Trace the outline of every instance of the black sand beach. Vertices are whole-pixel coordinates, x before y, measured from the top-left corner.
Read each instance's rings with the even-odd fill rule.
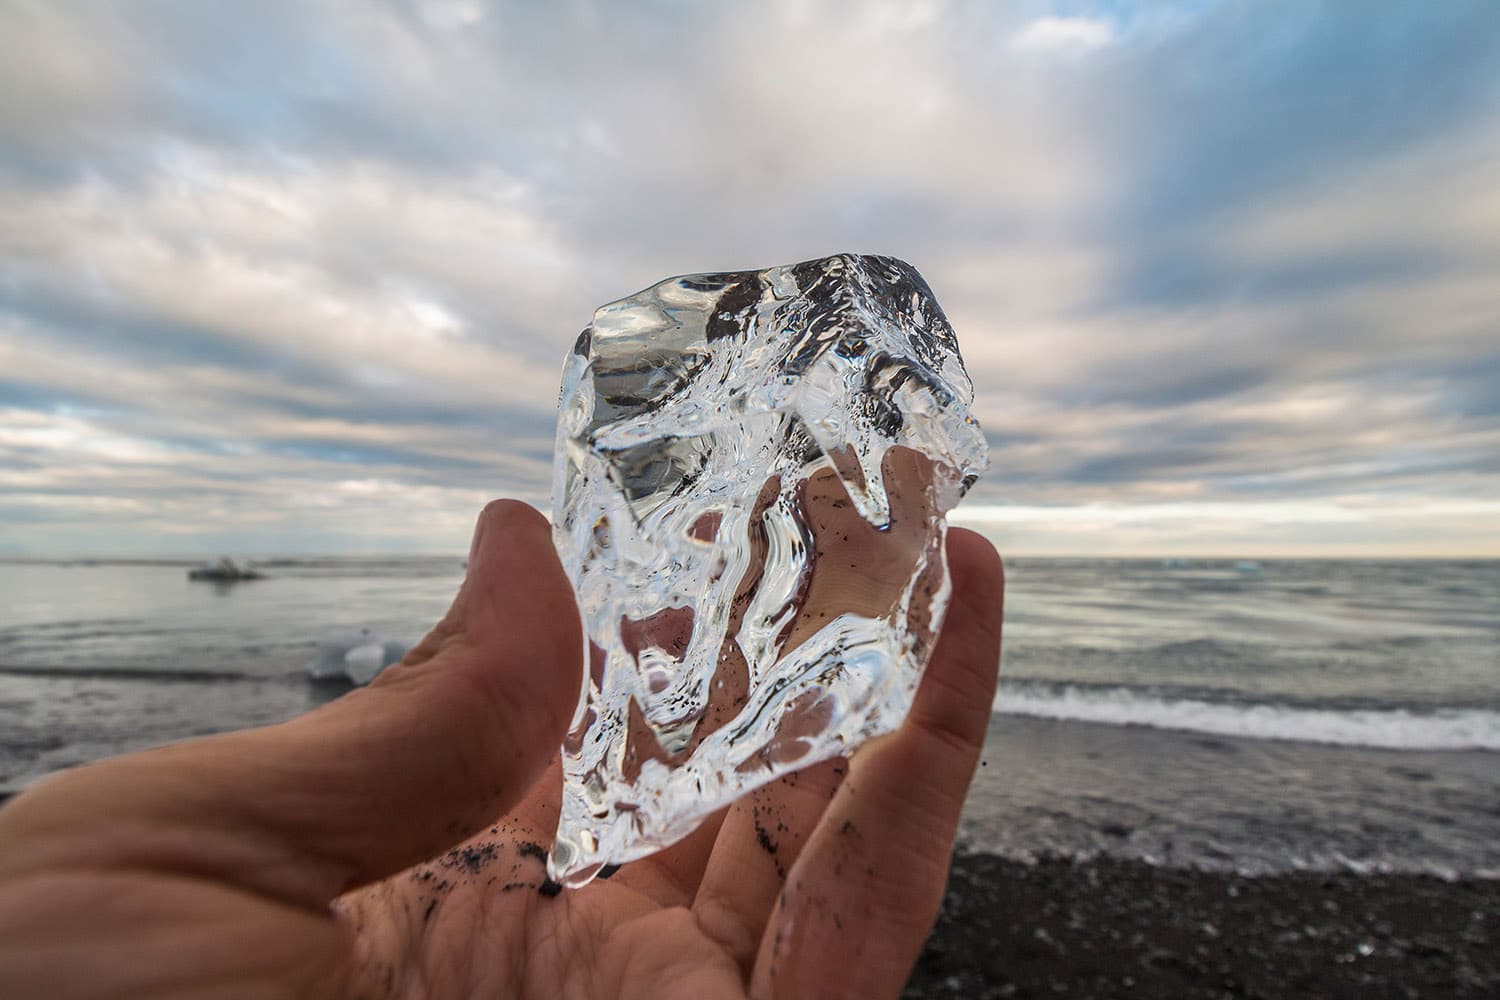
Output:
[[[1200,733],[997,716],[969,797],[944,907],[906,993],[906,997],[1496,997],[1500,988],[1500,768],[1492,751],[1421,752],[1214,737]]]
[[[905,993],[906,998],[1093,997],[1500,997],[1500,880],[1472,879],[1449,882],[1431,876],[1292,873],[1252,877],[1184,869],[1157,868],[1138,861],[1102,858],[1084,862],[1054,859],[1033,864],[962,853],[956,856],[941,915]]]

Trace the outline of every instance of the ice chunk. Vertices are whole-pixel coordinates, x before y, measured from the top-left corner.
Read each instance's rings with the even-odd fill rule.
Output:
[[[319,652],[309,664],[309,673],[314,680],[347,680],[357,685],[369,684],[384,668],[400,661],[411,644],[382,636],[366,628],[355,632],[343,632],[330,636],[319,643]]]
[[[370,683],[386,666],[386,651],[384,645],[378,642],[371,642],[354,647],[344,654],[344,660],[347,676],[355,685],[364,685]]]
[[[970,412],[972,389],[951,327],[925,282],[912,266],[887,256],[843,255],[760,271],[695,275],[670,279],[598,310],[569,357],[562,384],[554,491],[554,536],[565,568],[575,587],[586,633],[584,687],[563,751],[565,786],[550,874],[568,885],[585,885],[602,866],[645,856],[689,834],[708,814],[780,774],[845,753],[903,720],[949,599],[944,516],[987,465],[986,441]]]

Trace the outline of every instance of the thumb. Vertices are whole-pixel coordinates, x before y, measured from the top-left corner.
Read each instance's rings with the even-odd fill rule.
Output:
[[[41,784],[0,812],[0,877],[41,867],[131,866],[214,878],[302,904],[319,907],[343,891],[400,870],[466,838],[519,801],[556,753],[574,706],[581,667],[581,628],[570,588],[556,556],[545,519],[522,503],[500,500],[487,506],[477,527],[467,576],[449,613],[427,638],[373,684],[288,723],[192,741],[82,767]]]

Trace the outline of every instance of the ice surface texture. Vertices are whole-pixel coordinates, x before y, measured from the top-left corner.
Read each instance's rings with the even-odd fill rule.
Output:
[[[930,651],[951,591],[943,553],[946,514],[987,465],[986,441],[970,412],[972,391],[951,326],[916,269],[889,256],[843,255],[760,271],[675,277],[598,310],[569,357],[562,384],[554,491],[555,542],[578,597],[587,643],[583,692],[562,752],[566,787],[549,872],[567,885],[584,885],[602,866],[643,857],[687,835],[710,813],[783,773],[837,756],[901,724]]]

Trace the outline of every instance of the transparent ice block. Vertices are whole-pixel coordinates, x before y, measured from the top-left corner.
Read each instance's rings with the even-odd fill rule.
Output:
[[[841,754],[901,724],[935,639],[951,591],[944,557],[945,515],[987,466],[986,440],[970,412],[972,389],[951,327],[922,277],[908,264],[890,257],[845,254],[788,266],[672,278],[598,310],[568,359],[561,390],[553,517],[556,544],[577,596],[586,635],[584,683],[563,751],[565,794],[548,873],[570,887],[585,884],[602,868],[648,855],[688,835],[709,814],[779,775]]]

